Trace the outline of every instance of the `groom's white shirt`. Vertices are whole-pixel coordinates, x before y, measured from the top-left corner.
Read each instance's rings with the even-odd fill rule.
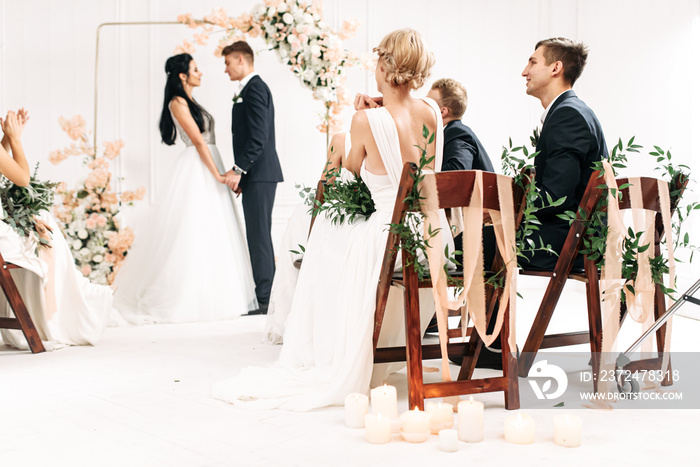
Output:
[[[254,71],[247,75],[242,79],[239,82],[239,87],[236,94],[240,94],[243,89],[247,84],[253,77],[258,75],[258,73]]]

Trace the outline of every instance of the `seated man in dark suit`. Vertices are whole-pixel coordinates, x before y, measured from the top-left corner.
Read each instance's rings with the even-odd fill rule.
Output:
[[[461,170],[480,170],[494,172],[493,166],[486,151],[477,137],[471,129],[460,121],[466,110],[468,101],[466,89],[457,81],[450,79],[441,79],[433,83],[427,97],[436,101],[441,110],[444,127],[444,137],[442,171]]]
[[[587,47],[582,43],[563,38],[553,38],[538,42],[521,75],[526,78],[526,93],[539,99],[545,111],[541,118],[542,129],[535,149],[540,153],[535,157],[536,185],[545,201],[548,195],[554,200],[566,197],[565,202],[559,206],[541,209],[535,214],[542,226],[534,234],[535,245],[539,245],[539,237],[556,252],[561,251],[569,230],[569,222],[556,216],[566,211],[575,211],[580,202],[594,167],[594,163],[608,154],[601,125],[592,110],[577,97],[572,87],[583,71],[588,54]],[[519,257],[519,265],[525,269],[553,270],[558,257],[545,251],[537,251],[527,260]],[[501,368],[501,354],[484,348],[480,354],[478,366]],[[495,245],[493,234],[484,229],[484,251],[485,261],[492,261]],[[578,257],[575,268],[583,267],[582,257]],[[491,346],[495,349],[500,349],[500,337]],[[489,332],[495,324],[493,320],[489,324]]]
[[[565,202],[559,206],[542,209],[535,214],[541,223],[539,234],[545,245],[549,244],[555,252],[560,252],[569,230],[569,222],[556,216],[566,211],[575,211],[580,202],[596,162],[607,156],[608,152],[602,128],[594,112],[578,98],[572,88],[584,69],[588,54],[588,48],[582,43],[563,38],[554,38],[539,41],[522,74],[526,79],[526,93],[539,99],[545,111],[541,118],[542,128],[536,149],[540,153],[535,157],[536,185],[545,199],[547,194],[554,200],[566,197]],[[538,251],[527,261],[521,260],[521,265],[526,269],[552,270],[559,258],[544,251]],[[575,267],[582,268],[583,262],[580,256]]]

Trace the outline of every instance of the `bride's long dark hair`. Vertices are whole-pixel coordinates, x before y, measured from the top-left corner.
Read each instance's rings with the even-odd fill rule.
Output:
[[[206,128],[211,128],[211,115],[200,105],[188,96],[184,89],[182,82],[179,76],[182,72],[189,76],[189,67],[190,63],[193,59],[190,54],[184,53],[170,57],[166,62],[165,67],[167,78],[164,93],[164,101],[159,125],[162,141],[168,145],[174,145],[177,135],[177,133],[169,107],[170,102],[177,96],[184,98],[187,103],[190,112],[200,131],[204,132]]]

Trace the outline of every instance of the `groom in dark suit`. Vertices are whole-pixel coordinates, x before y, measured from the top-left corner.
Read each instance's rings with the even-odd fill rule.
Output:
[[[274,109],[272,96],[268,87],[254,70],[254,53],[246,41],[238,41],[224,48],[222,52],[226,67],[225,71],[232,81],[239,81],[239,88],[233,100],[232,121],[233,150],[235,163],[232,169],[224,175],[226,184],[237,193],[241,193],[246,227],[246,233],[256,289],[256,295],[260,308],[248,314],[266,314],[270,297],[270,292],[275,269],[274,255],[271,237],[271,218],[277,183],[284,181],[275,146]]]
[[[575,211],[580,202],[596,162],[607,156],[608,152],[602,128],[594,112],[576,95],[572,88],[584,69],[588,54],[588,48],[582,43],[563,38],[553,38],[539,41],[522,74],[526,79],[526,93],[539,99],[545,111],[541,118],[542,128],[536,149],[540,153],[535,157],[536,185],[545,198],[548,193],[554,201],[566,196],[565,202],[559,206],[540,210],[535,214],[541,223],[539,234],[545,244],[551,245],[554,251],[560,252],[569,230],[569,222],[556,217],[565,211]],[[527,261],[519,260],[525,269],[537,269],[552,270],[557,262],[557,256],[538,251]],[[580,255],[575,266],[583,268],[583,261]]]

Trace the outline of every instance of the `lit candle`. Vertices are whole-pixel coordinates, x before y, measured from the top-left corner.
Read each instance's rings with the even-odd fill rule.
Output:
[[[389,419],[398,418],[397,392],[395,387],[389,386],[386,385],[375,388],[371,390],[371,398],[372,414],[381,414]]]
[[[441,450],[447,452],[454,452],[458,450],[458,432],[453,429],[444,429],[439,432],[439,445]]]
[[[391,420],[388,418],[380,414],[375,415],[371,414],[367,414],[364,421],[365,427],[365,437],[367,442],[374,444],[383,444],[388,443],[391,439]]]
[[[504,429],[504,433],[506,441],[517,444],[530,444],[534,442],[535,432],[534,421],[529,414],[518,413],[517,415],[509,417],[505,420]]]
[[[553,419],[554,431],[554,442],[558,445],[566,447],[577,447],[581,445],[582,425],[582,419],[577,416],[566,414],[555,415]]]
[[[430,429],[433,434],[437,434],[444,429],[450,428],[454,425],[453,406],[447,403],[442,403],[428,402],[426,406],[426,412],[430,417]]]
[[[484,433],[483,418],[484,410],[484,406],[483,402],[475,401],[471,395],[469,400],[459,402],[458,407],[458,433],[460,441],[469,442],[479,442],[483,441]]]
[[[416,407],[414,410],[405,412],[401,416],[401,434],[405,441],[417,443],[426,441],[430,434],[430,416]]]
[[[357,393],[351,393],[345,397],[345,425],[352,428],[364,428],[364,418],[368,411],[369,399],[365,394]]]

